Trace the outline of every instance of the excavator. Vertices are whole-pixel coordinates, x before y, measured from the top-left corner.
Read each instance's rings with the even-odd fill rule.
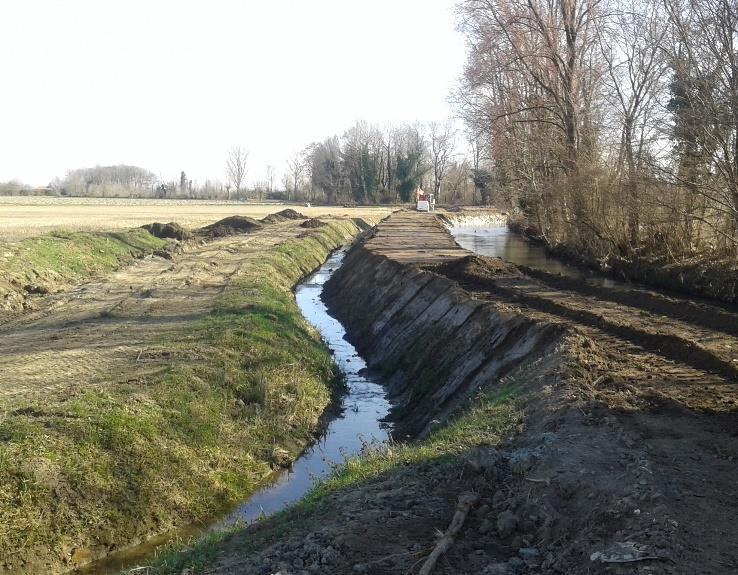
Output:
[[[416,201],[416,210],[423,212],[430,212],[434,211],[435,207],[435,199],[434,194],[427,193],[418,186],[415,191]]]

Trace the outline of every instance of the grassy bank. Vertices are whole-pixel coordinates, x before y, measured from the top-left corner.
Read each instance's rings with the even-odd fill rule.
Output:
[[[141,229],[133,229],[119,232],[101,233],[79,232],[57,232],[14,242],[0,241],[0,309],[16,309],[22,307],[24,297],[31,293],[45,293],[54,292],[98,275],[109,272],[141,256],[166,246],[166,242]]]
[[[519,421],[524,381],[510,377],[504,385],[481,394],[468,404],[447,426],[440,428],[423,441],[398,445],[367,445],[363,455],[349,458],[327,479],[321,482],[299,503],[247,530],[236,528],[215,534],[193,545],[174,546],[162,554],[151,568],[150,575],[173,575],[185,572],[198,573],[211,568],[220,560],[239,565],[249,573],[242,559],[257,554],[276,542],[284,541],[291,536],[327,526],[332,522],[339,522],[335,530],[341,531],[340,516],[346,513],[361,513],[373,487],[380,484],[386,488],[400,490],[409,485],[416,485],[456,476],[463,467],[464,457],[476,448],[499,445],[514,431]]]
[[[202,519],[249,494],[274,467],[297,453],[314,433],[319,417],[330,400],[333,366],[328,352],[302,318],[291,291],[296,281],[323,262],[328,253],[359,231],[351,221],[336,221],[255,255],[221,294],[215,311],[197,321],[176,341],[160,341],[156,348],[171,361],[159,373],[121,384],[90,386],[61,400],[37,398],[6,401],[0,420],[0,572],[54,572],[64,562],[76,562],[176,524]],[[67,258],[65,266],[76,269],[80,265]]]

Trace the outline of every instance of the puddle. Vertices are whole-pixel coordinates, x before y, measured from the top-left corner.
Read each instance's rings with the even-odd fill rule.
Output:
[[[605,287],[625,287],[629,285],[589,270],[584,269],[573,265],[569,265],[558,259],[549,255],[543,247],[531,243],[521,236],[512,232],[505,225],[491,226],[458,225],[449,227],[449,231],[463,248],[483,256],[497,257],[507,262],[553,273],[585,280],[590,283]]]

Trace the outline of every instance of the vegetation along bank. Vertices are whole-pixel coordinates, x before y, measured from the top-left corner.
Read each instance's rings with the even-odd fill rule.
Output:
[[[335,378],[330,354],[299,314],[291,289],[300,279],[322,263],[330,251],[344,244],[368,225],[364,220],[325,218],[326,225],[305,230],[297,221],[262,226],[254,231],[191,244],[181,255],[145,258],[96,282],[38,300],[35,312],[7,316],[0,327],[6,346],[1,370],[3,407],[0,431],[0,573],[57,573],[177,525],[200,521],[249,495],[275,467],[286,465],[315,434],[319,418],[330,401]],[[56,251],[60,235],[28,241],[36,256],[25,260],[38,274],[65,273],[68,280],[89,278],[88,270],[109,270],[123,248],[113,238],[124,238],[152,250],[165,243],[139,230],[124,234],[64,236],[64,257],[43,252],[45,245]],[[116,249],[89,249],[112,244]]]

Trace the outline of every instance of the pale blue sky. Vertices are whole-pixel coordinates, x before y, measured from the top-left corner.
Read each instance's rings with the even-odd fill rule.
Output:
[[[266,2],[227,0],[191,1],[175,0],[11,0],[0,2],[0,69],[3,81],[0,101],[0,182],[14,177],[39,186],[70,169],[98,164],[127,163],[147,167],[167,179],[176,179],[183,168],[193,179],[222,178],[226,149],[238,143],[251,151],[248,181],[264,179],[267,163],[282,171],[287,155],[309,143],[342,131],[358,119],[381,123],[390,122],[442,120],[451,113],[446,99],[460,72],[464,57],[463,40],[455,30],[452,0],[325,0]]]

